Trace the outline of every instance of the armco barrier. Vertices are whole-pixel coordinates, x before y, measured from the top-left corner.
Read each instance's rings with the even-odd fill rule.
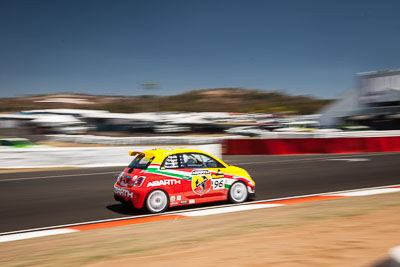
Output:
[[[268,154],[273,155],[296,154],[344,153],[371,152],[383,152],[400,151],[400,136],[391,136],[389,137],[366,137],[344,138],[314,138],[292,139],[245,139],[225,140],[224,145],[224,155],[257,155]]]
[[[18,149],[0,149],[0,168],[32,168],[55,167],[98,167],[121,166],[126,166],[133,159],[129,155],[129,151],[141,151],[155,148],[155,146],[122,146],[120,147],[64,147],[42,148]],[[221,144],[210,144],[206,145],[198,145],[178,146],[183,147],[202,150],[218,157],[221,157]],[[156,146],[159,148],[163,148],[163,146]]]

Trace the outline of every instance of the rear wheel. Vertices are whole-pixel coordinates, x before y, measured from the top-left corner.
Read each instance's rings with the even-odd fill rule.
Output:
[[[231,203],[241,203],[247,200],[248,196],[248,193],[246,185],[242,182],[235,182],[230,188],[228,195],[228,198]]]
[[[163,212],[168,208],[169,204],[169,200],[168,196],[164,191],[160,190],[155,190],[151,192],[150,192],[146,199],[145,205],[147,209],[150,213],[159,213]]]

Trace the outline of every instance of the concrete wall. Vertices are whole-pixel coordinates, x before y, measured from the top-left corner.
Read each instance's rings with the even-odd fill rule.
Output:
[[[55,167],[96,167],[119,166],[127,166],[132,159],[129,155],[129,151],[142,151],[155,148],[154,146],[125,146],[123,147],[75,147],[45,148],[19,149],[10,148],[8,149],[0,149],[0,168],[32,168]],[[198,145],[178,146],[180,147],[184,147],[202,150],[215,156],[220,158],[222,156],[221,145],[219,144],[208,144],[206,145]],[[157,146],[158,148],[162,148],[162,146]]]

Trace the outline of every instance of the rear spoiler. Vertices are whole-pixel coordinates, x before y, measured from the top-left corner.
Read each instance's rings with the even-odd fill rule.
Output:
[[[129,154],[131,156],[135,156],[139,154],[141,154],[145,156],[145,158],[151,159],[152,158],[155,156],[153,152],[154,151],[142,151],[144,152],[136,151],[130,151]]]

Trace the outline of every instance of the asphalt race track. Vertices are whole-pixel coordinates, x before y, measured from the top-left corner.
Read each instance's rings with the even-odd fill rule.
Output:
[[[14,173],[0,174],[0,233],[42,227],[129,216],[143,214],[143,212],[127,208],[113,199],[113,184],[122,167],[90,168],[68,170]],[[354,189],[397,184],[400,184],[400,152],[387,153],[316,155],[266,156],[224,156],[227,163],[245,168],[255,180],[257,200]],[[192,207],[188,206],[186,210]]]

